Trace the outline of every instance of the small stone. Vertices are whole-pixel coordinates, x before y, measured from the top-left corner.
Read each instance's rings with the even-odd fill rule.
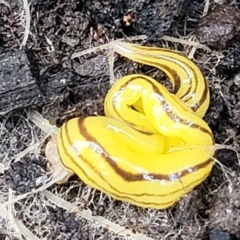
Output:
[[[224,49],[227,45],[233,38],[239,34],[240,26],[240,11],[237,7],[224,5],[217,5],[213,10],[208,13],[205,17],[200,20],[197,30],[197,37],[201,43],[206,45],[215,49]]]

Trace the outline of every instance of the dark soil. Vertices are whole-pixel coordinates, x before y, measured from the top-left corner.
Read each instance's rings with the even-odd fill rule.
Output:
[[[12,189],[15,195],[20,196],[44,184],[46,179],[47,163],[44,153],[44,146],[35,152],[19,158],[18,154],[42,137],[42,132],[28,120],[27,110],[32,107],[38,111],[53,124],[59,126],[68,119],[77,116],[103,115],[103,106],[104,98],[110,86],[108,65],[106,52],[91,53],[78,59],[71,59],[72,54],[94,46],[104,44],[114,39],[145,34],[149,37],[144,44],[167,47],[189,54],[189,47],[178,43],[168,43],[159,38],[164,35],[187,38],[195,32],[204,8],[205,0],[183,1],[171,0],[166,3],[162,1],[139,0],[127,1],[112,0],[98,1],[62,0],[33,0],[30,6],[31,22],[27,45],[21,50],[28,55],[32,75],[27,75],[38,89],[41,98],[35,101],[22,101],[23,106],[9,105],[12,111],[1,114],[0,162],[5,168],[0,175],[0,203],[8,202],[8,188]],[[141,233],[154,239],[233,239],[240,238],[240,193],[239,189],[240,179],[239,159],[234,151],[225,149],[217,151],[216,158],[227,170],[216,164],[209,178],[168,211],[146,210],[111,199],[97,191],[91,190],[74,175],[67,184],[51,186],[48,190],[69,202],[78,204],[79,209],[90,209],[94,215],[98,215],[135,232]],[[211,103],[205,119],[213,131],[216,143],[231,145],[238,153],[240,149],[239,125],[240,113],[240,87],[238,77],[239,72],[238,43],[229,48],[226,42],[223,50],[208,52],[197,48],[194,59],[208,80],[211,93]],[[22,222],[38,239],[82,239],[126,239],[104,225],[99,227],[78,216],[51,203],[39,193],[18,201],[12,205],[14,216]],[[19,0],[5,1],[9,4],[0,1],[0,55],[14,54],[19,51],[24,34],[23,2]],[[163,79],[163,74],[155,69],[138,65],[118,56],[114,66],[118,69],[117,75],[124,75],[137,72],[151,75],[158,80]],[[19,239],[11,231],[3,227],[4,221],[0,225],[0,239]],[[219,57],[223,55],[227,56],[219,62]],[[211,1],[210,9],[214,7],[214,1]],[[231,35],[238,36],[237,30]],[[7,104],[1,98],[0,103]],[[225,3],[231,5],[230,0]]]

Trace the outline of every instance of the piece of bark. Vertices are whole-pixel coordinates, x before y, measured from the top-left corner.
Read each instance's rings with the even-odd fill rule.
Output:
[[[22,109],[35,106],[42,106],[47,103],[54,99],[58,95],[60,95],[63,89],[71,82],[74,77],[74,73],[67,69],[60,69],[56,67],[54,70],[48,69],[45,73],[40,76],[37,63],[33,59],[31,52],[26,50],[22,50],[12,53],[5,53],[0,55],[1,60],[0,63],[0,116],[17,109]]]
[[[0,116],[5,114],[15,109],[23,108],[41,103],[44,100],[41,92],[37,84],[36,79],[33,75],[30,66],[30,62],[28,58],[27,54],[25,50],[20,50],[20,51],[13,53],[8,52],[0,55],[0,108]]]

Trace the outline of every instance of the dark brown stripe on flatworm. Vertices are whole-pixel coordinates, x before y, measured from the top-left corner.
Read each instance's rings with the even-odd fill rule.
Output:
[[[114,161],[106,150],[87,130],[84,123],[84,119],[80,118],[79,121],[79,129],[81,133],[87,141],[97,144],[101,149],[101,153],[99,153],[104,160],[111,166],[114,171],[126,181],[128,182],[141,181],[146,181],[147,178],[153,180],[159,180],[159,181],[163,180],[168,181],[172,181],[172,176],[175,176],[177,180],[178,179],[189,174],[194,171],[196,171],[207,166],[208,165],[213,161],[211,158],[206,160],[206,161],[193,167],[188,169],[184,169],[184,170],[180,172],[172,173],[170,177],[168,174],[160,174],[150,173],[146,174],[144,173],[134,174],[125,170],[121,169],[121,167]],[[100,175],[99,171],[97,175]]]
[[[207,82],[204,76],[202,75],[204,82],[204,89],[201,98],[198,103],[197,103],[193,106],[191,108],[194,112],[201,107],[201,106],[205,100],[206,100],[208,91]],[[176,93],[179,89],[181,85],[181,83],[179,75],[172,69],[164,65],[168,72],[169,71],[170,71],[174,77],[176,86],[174,89],[173,93]],[[196,92],[197,89],[199,84],[199,80],[193,68],[190,66],[186,64],[189,69],[190,69],[194,76],[193,78],[195,79],[196,83],[196,85],[194,89],[193,88],[193,92]],[[191,81],[189,85],[190,86],[187,91],[186,91],[184,96],[181,97],[182,100],[186,95],[190,93],[191,87],[192,77],[191,79],[190,77]],[[183,102],[187,102],[188,101],[193,97],[189,96],[186,100],[185,98]],[[147,61],[151,64],[150,65],[154,64],[156,66],[157,64],[150,61]],[[163,71],[160,64],[159,64],[158,68]],[[170,61],[170,59],[167,60]],[[199,71],[201,71],[200,68]],[[197,68],[197,65],[196,66]]]
[[[164,72],[163,68],[164,69],[165,69],[173,76],[174,80],[174,87],[173,92],[174,94],[180,89],[181,83],[179,75],[175,70],[171,68],[166,65],[162,64],[158,64],[157,62],[147,61],[147,63],[145,64],[155,67]],[[191,87],[190,87],[188,91],[190,91]],[[169,59],[168,61],[170,61]]]
[[[199,82],[196,74],[194,70],[191,66],[187,65],[188,69],[189,68],[193,75],[194,76],[190,78],[190,75],[189,77],[190,81],[189,86],[183,97],[182,95],[181,99],[182,99],[191,92],[191,87],[193,79],[195,79],[196,83],[196,85],[193,91],[194,92],[195,92],[198,86]],[[181,82],[180,77],[176,72],[175,70],[171,69],[171,68],[164,65],[167,70],[171,72],[174,77],[174,81],[175,80],[177,79],[176,84],[177,87],[175,87],[173,93],[176,93],[179,89],[181,85]],[[199,104],[196,104],[194,109],[197,110],[200,106]],[[205,87],[204,92],[207,87],[205,77],[204,79]],[[159,69],[163,71],[165,71],[160,68],[161,67],[159,64]],[[168,58],[168,61],[171,61],[171,56],[169,60]],[[173,61],[175,64],[177,63]],[[189,100],[191,97],[190,95]],[[184,102],[186,101],[185,99]],[[151,61],[150,63],[152,63]],[[156,63],[155,65],[157,65]]]
[[[97,185],[99,189],[101,189],[107,193],[111,193],[113,196],[117,196],[117,198],[123,199],[127,200],[127,199],[137,203],[141,203],[147,205],[156,205],[156,203],[136,201],[138,200],[134,199],[133,199],[129,197],[122,197],[122,195],[128,196],[139,197],[145,196],[156,197],[164,197],[168,195],[176,194],[178,192],[182,190],[182,189],[177,190],[172,192],[170,192],[167,194],[149,194],[145,193],[139,194],[134,194],[122,192],[115,188],[113,186],[109,181],[108,183],[109,187],[113,190],[118,193],[119,194],[117,194],[110,192],[102,187],[101,187],[95,182],[88,177],[90,176],[86,177],[91,180],[90,181],[95,183],[96,187]],[[93,169],[91,165],[89,165],[89,161],[81,156],[79,156],[83,162],[84,160],[85,164],[87,164],[89,168],[92,168],[92,169],[95,173],[97,175],[102,179],[107,182],[107,181],[103,175],[95,168],[94,167]],[[190,172],[190,170],[188,170],[183,174],[187,174],[192,172],[195,170],[199,170],[201,166],[202,167],[207,166],[207,162],[211,163],[214,160],[209,159],[208,160],[198,166],[192,167]],[[202,178],[198,179],[186,186],[184,187],[188,188],[188,186],[189,186],[200,180],[205,178],[205,177],[210,174],[208,173]],[[90,139],[95,140],[94,139],[90,134],[87,134],[89,138],[89,139],[85,139],[91,141]],[[102,153],[101,155],[105,161],[108,161],[109,159],[110,158],[106,159],[104,156],[108,153],[104,152],[105,153],[103,157]],[[81,163],[75,161],[75,164],[77,164],[81,170]],[[84,125],[84,119],[82,119],[79,123]],[[158,205],[167,204],[169,203],[167,203],[163,203],[161,204]],[[179,180],[175,178],[175,182],[177,180]],[[103,151],[104,151],[103,147],[102,150]],[[83,131],[87,132],[86,130]],[[142,179],[145,180],[146,182],[146,179]],[[98,146],[101,147],[101,145]],[[170,180],[173,181],[173,179]],[[170,203],[173,201],[169,202]]]
[[[155,133],[145,131],[135,128],[134,129],[134,130],[142,134],[150,136],[154,134]]]
[[[196,124],[192,124],[187,121],[182,119],[178,116],[174,114],[173,113],[170,109],[169,104],[164,100],[160,102],[159,103],[172,121],[175,122],[180,122],[185,125],[189,126],[189,127],[197,129],[201,131],[210,135],[212,139],[213,143],[214,143],[213,137],[211,133],[208,130],[208,129],[203,128],[200,126]],[[161,96],[163,96],[159,89],[150,81],[142,75],[141,74],[141,79],[142,79],[148,82],[152,87],[154,92],[157,94]],[[120,90],[124,89],[124,87],[125,87],[139,77],[133,77],[131,78],[121,86]],[[114,104],[113,103],[113,108],[116,114],[122,119],[124,119],[118,112],[116,109]],[[114,103],[115,102],[115,98],[112,102]],[[131,125],[137,126],[131,123]],[[173,101],[175,101],[174,98]]]
[[[155,59],[157,61],[153,62],[148,60],[143,62],[147,62],[146,64],[148,65],[157,67],[160,70],[164,72],[163,68],[164,69],[165,69],[172,74],[173,78],[174,78],[175,86],[173,92],[174,93],[176,93],[179,89],[181,85],[180,77],[178,73],[175,70],[168,66],[163,64],[158,64],[158,60],[162,58],[163,59],[167,58],[167,61],[172,62],[177,65],[176,61],[170,59],[174,59],[174,58],[170,56],[166,56],[163,54],[161,53],[164,52],[173,53],[173,51],[168,49],[162,49],[160,50],[161,52],[159,53],[159,49],[155,48],[152,48],[147,51],[149,52],[154,52],[154,54],[151,54],[151,57]],[[189,78],[191,81],[189,84],[190,87],[189,87],[187,91],[183,97],[190,92],[191,89],[192,78]],[[184,63],[191,71],[193,73],[195,78],[196,78],[196,76],[195,72],[192,67]],[[177,54],[190,61],[188,58],[178,53],[175,54]],[[139,52],[137,53],[143,55],[141,56],[147,55],[147,54]],[[177,61],[179,61],[178,59]]]
[[[112,190],[118,193],[118,194],[111,192],[105,189],[96,182],[92,180],[92,179],[84,170],[81,165],[81,162],[76,161],[68,152],[64,144],[62,135],[62,131],[65,131],[67,141],[70,145],[71,141],[71,140],[68,134],[67,133],[68,131],[67,124],[66,122],[65,126],[60,129],[60,138],[61,144],[60,144],[63,149],[64,152],[68,159],[68,161],[70,160],[72,164],[74,164],[78,166],[82,173],[91,183],[96,185],[99,189],[101,189],[107,193],[109,193],[114,196],[113,197],[124,200],[129,201],[129,200],[140,204],[141,202],[134,199],[130,197],[124,197],[125,193],[120,191],[113,187],[111,183],[109,183],[109,187],[113,189]],[[80,155],[79,158],[80,159],[88,165],[88,167],[92,168],[96,175],[99,175],[100,178],[107,182],[104,178],[101,173],[98,172],[96,168],[93,169],[91,165],[90,167],[88,160],[84,158],[84,157]],[[155,196],[155,195],[148,194],[142,193],[144,194],[129,194],[129,195],[134,197],[139,196],[137,197],[146,196]],[[68,169],[70,168],[66,166],[64,162],[61,158],[61,155],[59,154],[61,161],[62,165],[67,169],[71,171],[74,171],[74,169]],[[162,197],[163,197],[167,195],[159,194],[156,196]],[[84,118],[83,118],[78,119],[81,121],[78,121],[84,123]],[[153,203],[150,202],[145,204],[152,205],[156,203],[154,203]],[[169,203],[165,203],[163,204],[167,204]]]
[[[205,87],[201,98],[199,102],[193,106],[191,107],[193,111],[195,111],[200,108],[203,103],[206,99],[208,91],[207,83],[206,80],[203,75],[202,75],[204,82]],[[179,75],[172,69],[164,65],[167,70],[167,71],[171,72],[173,76],[175,76],[174,80],[175,79],[176,80],[174,89],[173,93],[176,93],[177,91],[180,87],[181,83]],[[196,79],[196,85],[193,91],[194,92],[196,92],[196,90],[198,87],[199,82],[196,74],[193,68],[187,64],[183,63],[190,69],[193,74],[195,79]],[[151,63],[148,65],[157,65],[157,69],[158,68],[163,71],[160,64],[158,65],[157,63],[149,61],[146,62]],[[147,51],[149,52],[157,52],[160,50],[156,48],[152,48]],[[158,57],[155,55],[159,55],[159,58],[161,58],[160,56],[164,54],[159,53],[161,54],[154,54],[150,56],[154,57],[157,61]],[[185,97],[190,92],[191,88],[192,87],[189,87],[184,96],[181,97],[181,99]],[[167,49],[162,49],[159,51],[164,52],[171,52],[172,54],[172,51]],[[179,54],[179,55],[188,60],[190,61],[192,61],[183,55]],[[169,62],[171,58],[172,57],[166,56],[168,59]],[[189,99],[192,97],[188,97],[190,98],[185,99],[185,101],[191,100]],[[143,56],[147,54],[142,54]],[[188,85],[191,86],[191,83]],[[196,67],[198,67],[195,63]],[[191,77],[191,81],[192,83],[192,79]],[[199,71],[201,71],[200,68]]]
[[[64,153],[68,158],[68,161],[70,158],[72,164],[74,162],[70,155],[69,155],[67,150],[65,146],[65,143],[63,141],[63,133],[61,132],[65,131],[67,134],[66,123],[60,128],[59,132],[60,130],[59,134],[60,134],[59,140],[60,138],[60,144],[61,145],[57,144],[58,152],[62,165],[68,170],[70,170],[70,172],[74,171],[68,167],[67,167],[62,158],[59,150],[60,146],[62,148]],[[70,144],[68,137],[67,138],[68,141],[67,144]]]
[[[206,80],[203,76],[204,80],[204,84],[205,82],[204,86],[205,84],[204,90],[202,94],[200,99],[195,105],[191,106],[191,108],[194,112],[201,107],[205,100],[206,100],[208,94],[208,90],[209,92],[207,85]],[[192,97],[190,96],[186,98],[185,98],[183,102],[187,103],[190,99],[191,100]],[[194,91],[195,93],[198,86],[198,82],[200,81],[197,81],[195,88],[193,91],[193,93]],[[185,97],[184,95],[181,99]]]
[[[118,194],[110,192],[99,185],[88,176],[85,171],[81,168],[81,163],[77,161],[77,163],[74,158],[71,157],[64,145],[63,141],[62,134],[63,129],[60,129],[60,134],[61,146],[69,160],[74,163],[79,167],[82,172],[82,173],[88,180],[94,184],[101,190],[101,189],[105,192],[110,194],[115,198],[127,201],[133,201],[131,202],[141,204],[147,206],[151,205],[154,206],[158,206],[170,204],[176,201],[174,200],[169,202],[165,202],[157,204],[155,203],[157,202],[145,202],[139,201],[134,198],[139,197],[146,196],[153,197],[163,197],[177,193],[177,192],[182,190],[182,189],[172,192],[167,193],[169,194],[149,194],[145,193],[141,194],[127,194],[118,190],[113,187],[111,183],[109,183],[109,187],[113,189],[114,191],[118,193]],[[88,160],[84,158],[81,156],[78,157],[81,159],[90,167],[88,163]],[[66,135],[67,141],[70,145],[71,140],[69,137],[67,133]],[[198,179],[193,182],[187,186],[183,186],[186,188],[191,185],[200,180],[201,179]],[[80,125],[82,122],[84,125],[84,119],[79,120]],[[101,172],[99,176],[102,178],[102,179],[106,181],[102,175]],[[206,178],[208,174],[207,174],[201,178],[202,180]],[[65,167],[66,169],[70,169],[64,164],[63,160],[62,163]],[[67,131],[67,126],[66,124],[64,130]],[[133,196],[133,198],[132,198],[128,196]]]
[[[181,119],[181,118],[176,115],[171,111],[169,110],[170,108],[168,104],[165,100],[162,100],[160,104],[162,105],[162,107],[169,117],[174,122],[180,122],[185,125],[189,126],[189,127],[197,129],[201,131],[210,135],[212,139],[212,134],[206,129],[196,124],[190,123],[186,120]],[[152,86],[153,88],[156,93],[162,96],[162,95],[158,88],[156,88],[153,84]],[[173,99],[174,101],[176,100],[174,99]]]
[[[132,201],[132,202],[137,204],[146,206],[146,207],[151,205],[152,206],[156,206],[167,205],[175,202],[175,200],[167,202],[156,204],[156,202],[145,202],[139,201],[135,198],[138,197],[142,197],[146,196],[151,197],[165,197],[176,193],[182,190],[182,189],[177,190],[177,191],[170,192],[167,194],[159,194],[159,193],[155,195],[151,194],[144,193],[142,194],[127,194],[118,190],[119,189],[114,188],[110,182],[109,184],[109,188],[116,192],[109,191],[104,188],[91,179],[91,177],[87,175],[85,171],[81,168],[81,164],[80,164],[73,159],[70,154],[68,154],[66,149],[63,144],[63,142],[61,142],[62,146],[64,149],[65,153],[69,159],[77,165],[81,169],[82,173],[87,179],[98,187],[98,189],[103,190],[107,195],[108,193],[111,194],[114,198],[119,199],[121,199],[123,201]],[[190,184],[183,187],[187,188],[191,185],[200,180],[200,179],[198,179],[196,180]],[[86,164],[89,161],[81,156],[80,157]],[[205,179],[208,175],[207,173],[206,175],[201,178],[201,179]],[[67,168],[62,160],[62,163],[67,170],[68,168],[68,166]],[[105,178],[101,175],[100,177],[103,179]]]
[[[191,107],[193,111],[197,111],[195,110],[199,109],[206,99],[208,95],[208,91],[209,91],[206,84],[205,83],[205,87],[203,93],[199,102],[193,106]]]

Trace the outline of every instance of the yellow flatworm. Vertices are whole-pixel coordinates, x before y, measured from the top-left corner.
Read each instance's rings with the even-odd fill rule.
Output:
[[[209,175],[214,164],[214,140],[211,130],[202,118],[205,114],[209,105],[209,90],[205,79],[199,68],[189,59],[173,51],[160,48],[146,47],[120,42],[114,42],[111,47],[121,55],[139,63],[150,65],[158,68],[167,74],[173,86],[173,93],[169,92],[165,87],[148,76],[137,74],[129,75],[117,80],[106,96],[104,107],[106,116],[86,117],[75,118],[63,124],[59,131],[57,140],[58,150],[62,163],[68,170],[75,173],[87,184],[119,200],[125,201],[143,207],[149,207],[159,209],[163,209],[173,205],[176,201],[199,184]]]

